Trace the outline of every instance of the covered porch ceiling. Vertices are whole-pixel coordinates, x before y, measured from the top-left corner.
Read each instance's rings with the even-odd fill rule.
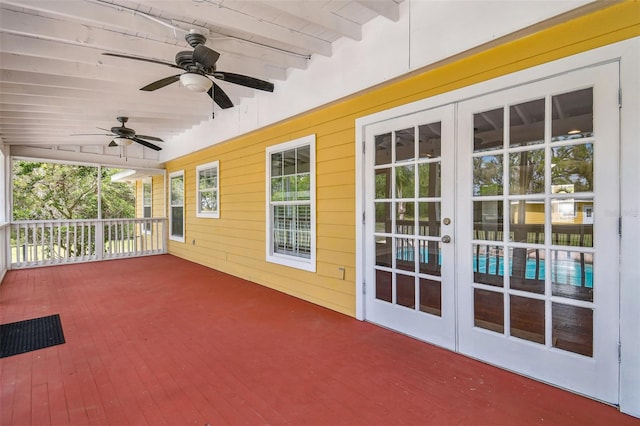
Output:
[[[171,138],[210,118],[225,102],[216,102],[206,93],[194,93],[181,86],[178,81],[153,91],[140,91],[142,87],[166,77],[182,74],[183,70],[174,65],[177,52],[194,50],[184,39],[191,30],[206,37],[205,46],[220,54],[215,70],[231,74],[213,75],[214,89],[226,93],[234,108],[240,108],[246,99],[256,96],[270,96],[267,92],[223,80],[234,73],[249,76],[274,84],[276,91],[285,85],[292,70],[306,70],[314,56],[332,57],[339,45],[335,42],[345,38],[357,41],[363,40],[363,25],[380,15],[394,22],[399,19],[399,4],[404,0],[328,0],[298,1],[264,0],[257,1],[213,0],[0,0],[0,142],[12,147],[44,147],[65,152],[86,152],[98,156],[120,151],[121,147],[109,145],[114,138],[111,128],[121,126],[116,117],[127,117],[126,127],[135,129],[136,134],[159,138],[165,142],[150,140],[155,146],[164,149]],[[140,149],[143,158],[154,155],[154,150],[134,142],[130,149]],[[148,60],[133,60],[104,53],[137,57]]]

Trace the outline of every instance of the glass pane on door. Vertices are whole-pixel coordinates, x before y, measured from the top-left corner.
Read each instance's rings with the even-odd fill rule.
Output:
[[[539,98],[534,100],[473,113],[472,187],[467,189],[471,195],[473,210],[473,315],[475,327],[588,357],[593,355],[593,326],[594,278],[594,174],[595,164],[594,149],[598,135],[594,133],[593,116],[593,90],[589,88]]]
[[[411,127],[403,127],[375,136],[375,163],[372,170],[375,187],[376,300],[413,310],[417,313],[442,316],[442,292],[441,273],[442,257],[441,238],[442,172],[441,122],[418,123]]]

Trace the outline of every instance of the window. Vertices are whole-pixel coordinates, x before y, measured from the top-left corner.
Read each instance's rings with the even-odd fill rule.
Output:
[[[314,272],[316,267],[315,262],[316,251],[315,234],[315,135],[310,135],[299,139],[267,148],[266,152],[267,194],[267,261]]]
[[[142,185],[143,193],[143,200],[142,204],[143,208],[143,218],[152,218],[152,183],[150,179],[143,181]],[[145,222],[143,228],[146,233],[151,232],[151,222]]]
[[[170,239],[173,240],[184,242],[184,171],[179,171],[170,174]]]
[[[196,167],[197,176],[196,189],[197,187],[196,212],[198,217],[219,218],[219,162],[216,161]]]

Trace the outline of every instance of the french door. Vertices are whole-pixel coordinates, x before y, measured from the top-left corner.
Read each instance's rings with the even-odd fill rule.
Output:
[[[366,221],[367,248],[366,295],[366,316],[368,320],[450,349],[455,349],[454,268],[454,251],[452,242],[454,205],[454,106],[450,105],[375,124],[367,128],[365,160],[370,166],[365,180],[367,205],[366,214],[372,219]]]
[[[618,398],[618,255],[619,179],[618,65],[611,62],[367,126],[365,130],[366,270],[365,319],[486,362],[614,404]]]

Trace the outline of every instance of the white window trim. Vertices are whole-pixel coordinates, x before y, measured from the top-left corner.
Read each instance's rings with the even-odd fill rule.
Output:
[[[142,180],[142,217],[145,219],[153,217],[153,184],[151,178],[146,178]],[[150,185],[151,191],[151,203],[147,206],[145,203],[144,187],[146,184]],[[147,234],[151,234],[151,228],[147,229],[147,223],[143,227],[143,233]],[[150,207],[150,216],[145,216],[145,207]],[[148,225],[151,226],[151,224]]]
[[[202,218],[220,218],[220,174],[219,161],[217,160],[206,164],[200,165],[196,167],[196,216]],[[217,198],[217,207],[215,211],[209,212],[201,212],[200,209],[200,170],[215,168],[216,172],[216,183],[215,190]]]
[[[315,164],[315,148],[316,136],[313,134],[266,148],[266,160],[265,177],[266,197],[265,201],[266,209],[266,261],[272,263],[312,272],[316,272],[316,187]],[[273,252],[273,238],[272,225],[273,221],[271,203],[271,154],[277,152],[284,151],[303,146],[309,146],[310,156],[310,190],[311,232],[310,257],[307,259],[297,257]]]
[[[185,239],[185,200],[184,195],[185,197],[184,189],[185,185],[184,178],[184,170],[174,172],[170,173],[169,178],[169,227],[168,231],[169,235],[169,239],[175,241],[184,243]],[[172,211],[171,186],[171,180],[176,177],[182,177],[183,181],[183,200],[182,204],[183,212],[182,226],[183,236],[178,236],[172,235],[171,231],[172,217]]]

